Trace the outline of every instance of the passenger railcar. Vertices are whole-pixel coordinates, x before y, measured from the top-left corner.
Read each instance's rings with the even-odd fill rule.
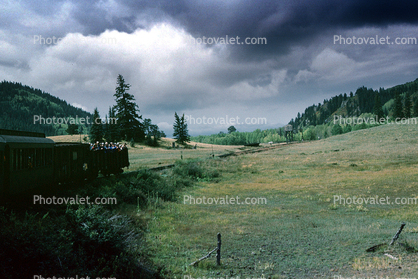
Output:
[[[102,150],[92,151],[89,144],[77,143],[55,143],[53,140],[46,138],[44,134],[39,133],[23,132],[0,129],[0,195],[15,194],[32,189],[50,185],[64,184],[70,182],[80,182],[87,178],[94,179],[100,172],[104,175],[114,174],[123,172],[122,168],[129,166],[128,151],[126,148],[122,150]]]
[[[45,138],[7,135],[0,135],[1,149],[1,154],[3,158],[3,163],[0,167],[2,176],[1,180],[2,182],[1,192],[13,194],[41,186],[53,183],[53,160],[52,158],[54,146],[54,141]]]

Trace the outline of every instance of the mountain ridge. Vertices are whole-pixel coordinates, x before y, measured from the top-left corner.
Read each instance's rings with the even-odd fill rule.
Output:
[[[92,118],[92,114],[69,104],[65,101],[46,92],[17,82],[12,82],[4,80],[0,84],[0,128],[5,129],[27,131],[43,133],[48,136],[61,135],[66,134],[67,124],[57,124],[53,125],[43,124],[35,124],[35,116],[41,116],[44,118],[84,118],[88,117]],[[86,131],[85,125],[82,125],[84,132]]]
[[[302,115],[299,111],[296,117],[291,119],[288,124],[293,126],[295,130],[311,125],[314,126],[325,124],[332,120],[334,115],[338,115],[344,117],[357,117],[365,113],[373,113],[376,94],[379,96],[384,116],[393,116],[394,110],[394,100],[397,93],[401,94],[403,104],[405,101],[405,97],[406,93],[409,93],[413,101],[413,105],[418,105],[418,78],[413,81],[398,85],[385,89],[381,87],[377,90],[363,86],[359,87],[354,94],[352,91],[348,94],[344,92],[329,99],[324,99],[323,103],[314,104],[306,108]]]

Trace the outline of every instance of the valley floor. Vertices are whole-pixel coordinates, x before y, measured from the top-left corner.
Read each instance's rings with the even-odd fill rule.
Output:
[[[147,241],[153,256],[153,261],[163,267],[169,278],[281,278],[358,278],[377,276],[391,278],[417,276],[418,222],[417,214],[418,182],[418,127],[414,125],[385,125],[370,129],[357,131],[323,140],[288,146],[265,152],[221,159],[205,160],[206,167],[217,169],[221,175],[219,179],[198,182],[197,186],[181,192],[177,202],[165,202],[160,206],[154,208],[153,218],[148,225]],[[216,266],[216,257],[212,256],[195,266],[188,265],[203,256],[217,246],[217,232],[222,234],[221,266]],[[365,252],[369,248],[380,243],[389,243],[403,221],[406,225],[396,245],[385,246],[375,252]],[[238,197],[240,202],[252,201],[260,204],[215,204],[215,200],[227,197]],[[380,204],[371,204],[377,198]],[[353,198],[357,204],[352,203]]]

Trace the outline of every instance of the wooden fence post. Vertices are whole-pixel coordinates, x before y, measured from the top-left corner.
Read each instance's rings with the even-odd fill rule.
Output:
[[[391,243],[388,245],[393,245],[395,242],[399,237],[399,236],[403,229],[405,225],[405,223],[402,223],[399,229],[395,235],[392,239]]]
[[[217,235],[218,240],[217,255],[217,265],[220,265],[221,255],[221,235],[219,232]]]

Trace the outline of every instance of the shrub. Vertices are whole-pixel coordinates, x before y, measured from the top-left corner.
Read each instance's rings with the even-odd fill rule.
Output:
[[[343,129],[343,132],[346,133],[351,132],[352,128],[351,125],[345,125]]]
[[[370,128],[369,127],[367,124],[363,122],[363,123],[356,125],[354,125],[352,130],[354,131],[364,129]]]
[[[175,187],[157,173],[149,171],[140,171],[137,176],[132,183],[134,189],[138,189],[147,196],[148,200],[151,199],[160,198],[166,201],[172,201],[176,199],[175,195],[176,187]]]
[[[332,127],[331,133],[333,134],[331,135],[338,135],[343,133],[343,130],[341,126],[342,125],[336,124]]]
[[[51,216],[47,213],[43,215],[25,213],[24,217],[16,215],[12,212],[8,212],[3,208],[0,213],[0,220],[2,224],[0,231],[0,268],[2,272],[2,278],[32,278],[34,274],[41,274],[45,277],[57,276],[62,277],[71,274],[81,274],[94,278],[98,277],[135,278],[135,274],[142,270],[137,263],[138,259],[138,251],[142,250],[141,233],[132,225],[126,217],[113,214],[99,206],[79,207],[68,207],[63,215]]]

